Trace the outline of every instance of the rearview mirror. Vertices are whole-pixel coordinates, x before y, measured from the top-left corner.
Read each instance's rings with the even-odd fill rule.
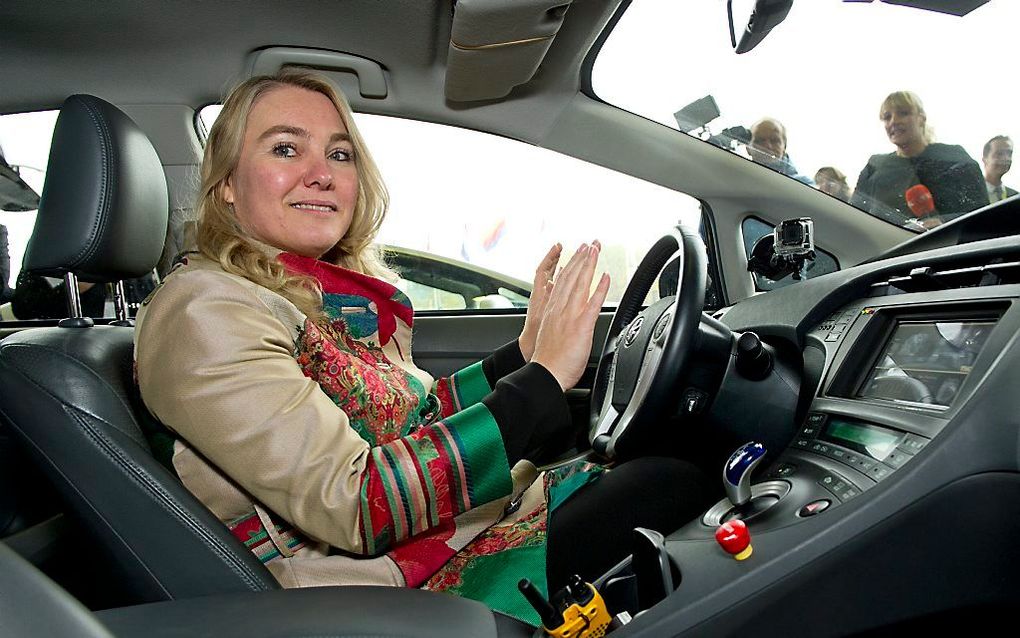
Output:
[[[736,53],[740,54],[750,51],[758,44],[777,26],[786,18],[793,4],[793,0],[727,0],[727,8],[731,41]],[[735,24],[747,25],[743,28],[739,42],[736,35]]]

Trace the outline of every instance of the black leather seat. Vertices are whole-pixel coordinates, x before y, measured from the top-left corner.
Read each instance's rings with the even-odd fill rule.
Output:
[[[133,384],[132,327],[94,325],[87,317],[62,320],[60,327],[32,329],[12,334],[0,344],[0,417],[24,442],[60,491],[69,507],[94,537],[95,546],[130,592],[134,603],[209,595],[278,589],[278,584],[260,562],[153,457],[142,428],[148,417]],[[75,272],[82,281],[109,282],[137,277],[152,271],[161,253],[167,226],[168,202],[166,182],[158,156],[144,133],[119,109],[93,96],[77,95],[66,99],[57,122],[36,227],[26,251],[24,268],[38,275],[57,276]]]

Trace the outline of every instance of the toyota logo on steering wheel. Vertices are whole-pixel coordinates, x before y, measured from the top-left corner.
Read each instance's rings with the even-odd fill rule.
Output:
[[[644,316],[638,316],[630,325],[627,329],[623,347],[630,347],[636,339],[644,322]]]

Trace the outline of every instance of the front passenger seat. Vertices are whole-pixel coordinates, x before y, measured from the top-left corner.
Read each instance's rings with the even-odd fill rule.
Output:
[[[56,327],[32,329],[13,334],[0,343],[0,416],[25,443],[104,554],[132,597],[124,603],[149,602],[216,594],[278,589],[275,579],[249,551],[153,457],[142,428],[151,422],[133,384],[132,327],[96,325],[87,317],[71,316]],[[24,268],[34,274],[66,278],[68,290],[77,292],[73,272],[84,281],[105,283],[149,274],[160,257],[167,228],[168,202],[167,187],[160,160],[145,134],[120,110],[95,96],[75,95],[66,100],[57,121],[36,227],[26,251]]]

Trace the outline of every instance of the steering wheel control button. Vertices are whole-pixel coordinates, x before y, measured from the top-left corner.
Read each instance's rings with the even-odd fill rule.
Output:
[[[807,449],[811,446],[811,440],[804,438],[799,438],[794,441],[793,445],[798,448]]]
[[[653,333],[653,338],[658,339],[662,336],[668,324],[671,315],[667,312],[668,313],[664,313],[657,323]]]
[[[724,551],[732,555],[737,560],[744,560],[751,556],[753,549],[750,534],[745,523],[739,519],[733,519],[722,524],[716,529],[715,538]]]
[[[830,507],[831,503],[830,499],[819,499],[803,506],[798,512],[798,516],[805,518],[816,515],[824,511]]]

